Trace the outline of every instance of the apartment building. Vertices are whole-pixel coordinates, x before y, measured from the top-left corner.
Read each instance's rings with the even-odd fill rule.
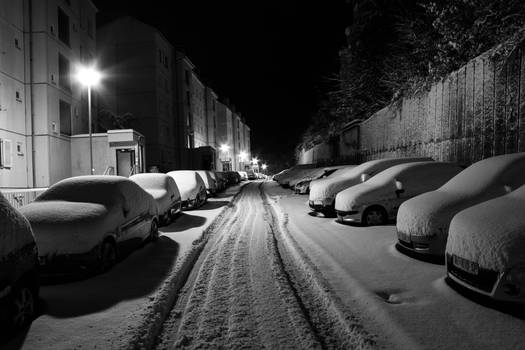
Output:
[[[232,112],[228,105],[217,100],[217,123],[216,140],[219,147],[217,154],[218,161],[217,162],[217,168],[221,171],[228,171],[233,170],[234,160],[235,160],[233,132],[233,121]]]
[[[173,47],[163,35],[156,29],[136,19],[126,16],[115,20],[98,29],[98,48],[101,66],[105,67],[107,77],[104,91],[99,100],[100,108],[111,112],[117,115],[130,115],[130,126],[145,136],[146,140],[146,164],[148,169],[155,167],[162,171],[169,171],[175,169],[176,163],[176,158],[174,146],[174,137],[176,133],[173,105],[174,94],[173,85]]]

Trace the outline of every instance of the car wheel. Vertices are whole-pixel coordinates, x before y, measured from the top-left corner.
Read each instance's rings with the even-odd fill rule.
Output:
[[[149,237],[150,241],[154,242],[158,240],[159,238],[159,233],[157,221],[158,220],[152,220]]]
[[[101,250],[100,264],[100,268],[102,272],[105,272],[109,270],[116,264],[117,260],[117,256],[116,247],[114,243],[109,241],[105,241],[102,245]]]
[[[387,215],[385,210],[381,207],[377,206],[373,206],[368,208],[364,211],[362,219],[362,223],[367,226],[382,225],[386,224],[387,220]]]
[[[29,324],[32,320],[35,314],[36,304],[37,295],[35,294],[34,289],[27,285],[21,284],[14,288],[11,307],[10,322],[12,326],[16,329],[20,329],[24,327]]]

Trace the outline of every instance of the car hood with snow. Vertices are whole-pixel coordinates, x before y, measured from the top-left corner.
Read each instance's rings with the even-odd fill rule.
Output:
[[[164,213],[170,209],[173,205],[181,200],[180,192],[177,185],[172,177],[166,174],[158,173],[142,173],[134,175],[129,178],[140,186],[154,198],[159,208],[159,213]]]
[[[331,167],[321,167],[317,168],[307,169],[303,172],[298,174],[289,180],[289,186],[292,187],[302,182],[311,181],[315,179],[318,179],[322,177],[326,174],[330,174],[338,170],[343,168],[345,166],[333,166]],[[350,168],[354,166],[347,166],[344,168]]]
[[[382,171],[394,165],[405,163],[423,161],[431,161],[431,158],[391,158],[387,159],[384,159],[369,161],[353,168],[347,169],[324,179],[313,180],[310,185],[310,193],[309,200],[312,202],[321,202],[326,205],[331,204],[339,192],[349,187],[356,185]]]
[[[2,194],[0,192],[0,261],[7,257],[11,253],[18,251],[28,245],[34,244],[35,240],[29,223],[25,217],[16,209],[12,207]]]
[[[204,181],[200,175],[196,171],[188,170],[181,170],[179,171],[172,171],[167,173],[167,175],[171,176],[175,181],[179,189],[182,201],[193,200],[202,192],[206,189]]]
[[[406,163],[393,166],[385,170],[374,176],[365,182],[346,189],[338,193],[336,197],[335,207],[337,211],[351,211],[358,207],[376,204],[380,204],[380,201],[389,201],[412,197],[427,191],[435,190],[460,172],[463,169],[454,163],[446,163],[440,162],[429,161],[425,162],[420,162]]]
[[[476,263],[482,268],[502,272],[510,268],[517,267],[525,268],[525,214],[525,185],[506,195],[470,207],[456,214],[451,221],[446,249],[447,254],[458,256],[466,260]]]
[[[444,251],[450,222],[454,215],[464,209],[484,201],[501,196],[525,184],[525,153],[515,153],[488,158],[475,163],[457,175],[437,190],[420,195],[405,202],[400,207],[397,218],[397,225],[398,237],[407,239],[412,236],[425,236],[431,238],[435,238],[440,242],[429,252],[442,255]]]
[[[310,172],[315,168],[315,164],[301,164],[293,167],[289,169],[284,173],[277,178],[277,182],[281,185],[287,186],[290,185],[290,182],[297,179],[302,177]]]
[[[79,176],[60,181],[38,196],[36,200],[20,209],[29,221],[33,229],[40,256],[47,256],[86,253],[102,242],[105,236],[110,233],[117,233],[119,226],[132,219],[145,214],[152,216],[157,216],[157,206],[151,195],[127,178],[118,176]]]

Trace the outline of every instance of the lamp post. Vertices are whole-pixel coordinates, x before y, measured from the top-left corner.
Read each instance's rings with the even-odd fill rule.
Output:
[[[99,83],[101,79],[101,75],[94,66],[79,66],[77,74],[77,80],[83,85],[87,87],[88,95],[88,119],[89,141],[90,167],[90,174],[93,175],[94,174],[93,161],[92,136],[92,121],[91,98],[91,88]]]
[[[253,157],[251,161],[252,165],[252,170],[255,172],[259,172],[258,165],[259,159],[258,161],[257,157]]]

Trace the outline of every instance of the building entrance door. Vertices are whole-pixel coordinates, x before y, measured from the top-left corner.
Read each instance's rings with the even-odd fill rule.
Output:
[[[135,151],[131,149],[116,149],[117,163],[117,175],[122,176],[129,177],[132,173],[134,165],[135,155]]]

